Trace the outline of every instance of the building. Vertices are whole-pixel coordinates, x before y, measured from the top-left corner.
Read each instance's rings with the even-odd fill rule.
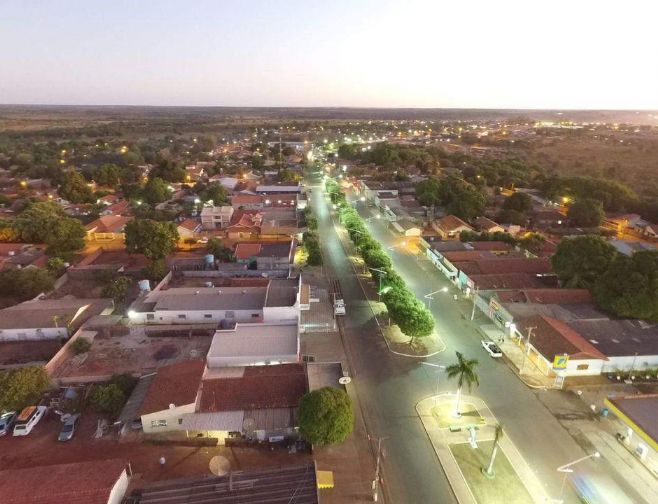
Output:
[[[207,324],[215,325],[222,323],[229,325],[238,322],[269,322],[299,320],[299,304],[297,298],[298,280],[277,279],[269,281],[267,287],[170,287],[164,281],[152,291],[144,294],[131,305],[128,315],[133,324]]]
[[[133,219],[134,217],[117,215],[103,215],[85,226],[87,233],[87,240],[94,241],[108,241],[119,240],[123,241],[125,237],[124,231],[125,225]]]
[[[271,197],[270,199],[285,195],[291,195],[300,194],[302,190],[302,185],[296,184],[294,185],[261,185],[256,188],[256,193],[260,195],[267,195]]]
[[[195,412],[199,387],[205,368],[205,363],[203,359],[196,359],[161,367],[150,383],[139,410],[143,430],[146,434],[159,433],[181,430],[183,415]]]
[[[0,341],[50,340],[49,339],[67,338],[71,335],[86,321],[96,315],[106,315],[112,313],[114,306],[112,299],[104,299],[67,299],[33,300],[0,310]]]
[[[604,402],[609,409],[624,425],[627,431],[623,432],[624,437],[622,441],[631,452],[645,465],[654,476],[658,476],[658,421],[658,394],[645,394],[622,397],[608,397]]]
[[[125,462],[117,459],[105,459],[107,460],[90,461],[42,466],[32,466],[21,469],[11,469],[0,471],[0,481],[2,481],[2,492],[0,498],[3,502],[14,504],[119,504],[123,501],[130,479]]]
[[[186,219],[179,223],[177,227],[178,232],[181,241],[190,240],[195,240],[197,236],[202,227],[201,223],[194,219]]]
[[[505,229],[500,225],[488,218],[483,216],[479,216],[474,222],[476,229],[481,232],[491,233],[500,232],[505,232]]]
[[[241,194],[236,194],[231,197],[231,205],[234,210],[238,210],[242,209],[249,210],[262,210],[265,205],[265,198],[263,195]]]
[[[234,211],[233,207],[229,206],[222,206],[218,207],[215,206],[211,207],[204,207],[201,211],[201,224],[203,228],[207,230],[220,229],[228,227],[231,221]]]
[[[296,321],[275,323],[237,323],[233,329],[217,330],[214,335],[212,343],[207,355],[207,362],[208,368],[214,368],[232,366],[247,366],[295,363],[300,360],[299,329]]]
[[[207,476],[196,479],[178,480],[174,482],[154,483],[140,490],[134,497],[134,504],[206,504],[210,502],[226,504],[262,504],[265,495],[268,504],[319,504],[317,472],[312,464],[297,466],[288,466],[247,471],[231,471],[228,475],[216,476]]]
[[[251,264],[255,262],[257,270],[288,270],[293,263],[296,249],[296,240],[290,240],[288,241],[258,241],[240,242],[236,244],[234,254],[237,263]]]
[[[453,215],[448,215],[432,222],[431,225],[432,227],[442,239],[446,240],[453,239],[458,239],[461,232],[464,231],[474,231],[472,227],[459,218]]]

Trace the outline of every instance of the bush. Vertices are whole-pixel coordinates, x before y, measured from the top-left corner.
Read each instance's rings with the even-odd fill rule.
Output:
[[[38,367],[34,366],[21,368],[0,372],[0,410],[19,411],[23,408],[37,402],[50,383],[49,378],[43,367]]]
[[[83,337],[79,337],[71,344],[71,348],[76,355],[88,352],[92,346],[91,342],[87,339]]]
[[[351,400],[344,390],[331,387],[326,387],[308,393],[302,398],[299,411],[299,431],[303,438],[314,445],[322,445],[338,443],[344,441],[353,430],[354,422],[354,414]]]
[[[89,398],[91,406],[100,413],[106,414],[112,418],[114,418],[118,415],[126,400],[126,396],[120,387],[116,384],[110,383],[111,384],[97,386],[93,391]]]

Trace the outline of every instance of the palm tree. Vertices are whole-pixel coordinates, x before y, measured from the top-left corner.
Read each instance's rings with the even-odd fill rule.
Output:
[[[495,434],[494,441],[489,463],[487,468],[482,467],[483,474],[492,479],[495,475],[493,468],[494,462],[497,454],[499,441],[504,435],[503,427],[501,424],[497,424],[495,428]]]
[[[462,389],[465,383],[470,393],[473,385],[479,386],[479,377],[475,369],[478,364],[478,359],[465,359],[462,353],[456,352],[458,362],[447,367],[446,372],[448,378],[457,378],[458,382],[458,388],[455,409],[455,417],[459,417],[460,415],[459,409]]]

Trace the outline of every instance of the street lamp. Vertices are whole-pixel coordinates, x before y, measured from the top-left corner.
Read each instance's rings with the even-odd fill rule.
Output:
[[[381,219],[381,214],[376,214],[375,216],[371,216],[371,217],[365,219],[365,222],[369,222],[373,220],[374,219]]]
[[[447,293],[449,289],[447,288],[449,287],[443,287],[443,288],[427,294],[423,297],[428,300],[427,303],[427,307],[429,311],[431,301],[433,298],[434,300],[433,295],[441,292],[442,293]]]
[[[591,458],[600,458],[601,456],[600,452],[597,451],[589,455],[587,455],[569,463],[564,465],[557,468],[557,471],[564,474],[561,487],[559,499],[556,502],[556,504],[560,504],[564,503],[563,494],[567,476],[569,473],[573,473],[573,469],[571,469],[572,466]]]
[[[368,267],[368,269],[380,273],[379,279],[378,300],[379,301],[381,301],[382,285],[381,286],[382,279],[387,273],[387,272],[381,269],[374,268],[370,267]]]
[[[439,391],[440,375],[440,371],[437,371],[437,378],[436,389],[435,402],[434,406],[436,409],[438,399]],[[435,368],[442,370],[446,370],[446,366],[427,362],[422,362],[419,364]]]

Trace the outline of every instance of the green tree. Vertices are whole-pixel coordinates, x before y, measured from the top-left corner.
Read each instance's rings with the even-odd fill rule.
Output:
[[[176,225],[172,222],[160,222],[148,219],[136,219],[126,224],[124,229],[126,249],[131,253],[142,253],[149,259],[154,260],[163,259],[169,255],[174,249],[179,237]]]
[[[495,478],[495,473],[494,468],[493,468],[497,453],[500,439],[504,436],[504,432],[502,424],[497,424],[495,428],[494,439],[490,460],[487,467],[482,467],[481,469],[484,475],[490,478]]]
[[[168,200],[171,195],[166,182],[162,178],[154,177],[149,180],[144,187],[142,192],[144,200],[151,205],[156,205]]]
[[[76,355],[88,352],[91,348],[92,344],[87,338],[83,337],[79,337],[75,339],[71,345],[71,348]]]
[[[65,218],[57,221],[52,234],[46,240],[48,254],[54,256],[69,258],[73,253],[82,249],[85,244],[84,240],[86,235],[86,231],[80,220],[73,218]]]
[[[59,277],[63,272],[65,268],[65,262],[61,259],[57,257],[53,257],[48,259],[46,266],[47,271],[54,277]]]
[[[147,267],[143,269],[143,273],[146,278],[155,282],[159,282],[166,276],[169,271],[169,269],[164,259],[152,260]]]
[[[404,315],[395,320],[400,329],[403,333],[411,338],[410,343],[412,344],[415,338],[421,338],[429,336],[432,332],[434,328],[434,319],[431,313],[425,308],[421,302],[414,298],[409,305],[409,309]]]
[[[40,202],[31,204],[18,215],[14,222],[14,228],[20,235],[22,240],[27,243],[45,243],[52,234],[58,221],[67,217],[62,208],[55,203],[51,202]]]
[[[63,174],[61,180],[58,192],[62,198],[73,203],[88,203],[94,201],[93,193],[82,174],[76,171],[68,171]]]
[[[25,268],[20,270],[8,269],[0,271],[0,294],[8,296],[15,296],[21,301],[32,299],[42,293],[46,293],[52,290],[54,285],[54,278],[47,270],[38,268]]]
[[[516,210],[504,209],[499,213],[497,218],[498,222],[506,224],[511,224],[515,225],[524,226],[527,220],[526,216],[522,213]]]
[[[119,414],[126,400],[126,396],[119,386],[115,384],[99,385],[93,390],[89,397],[90,403],[94,409],[109,416],[113,419]]]
[[[128,291],[132,285],[133,281],[130,277],[122,276],[112,280],[104,286],[101,293],[102,297],[111,298],[113,299],[115,303],[121,303],[125,301]]]
[[[43,367],[31,366],[4,371],[0,372],[0,410],[17,411],[38,401],[45,390],[49,387],[50,383],[48,376]]]
[[[454,215],[462,219],[471,220],[481,215],[486,205],[486,197],[473,186],[469,185],[454,194],[450,202],[446,207],[446,211],[450,214]]]
[[[207,185],[205,189],[200,192],[199,195],[200,199],[205,202],[211,202],[215,206],[220,206],[228,204],[228,193],[226,189],[222,184],[218,183],[212,183]]]
[[[552,265],[562,285],[569,288],[592,288],[597,278],[607,271],[617,254],[616,250],[600,236],[587,235],[563,239],[559,244],[555,253],[551,259]]]
[[[120,167],[114,164],[108,164],[104,164],[97,169],[93,176],[94,179],[97,184],[114,188],[120,184],[122,173],[122,171]]]
[[[508,210],[512,210],[517,212],[524,213],[532,209],[532,201],[531,197],[527,194],[522,192],[514,192],[513,194],[506,198],[503,204],[503,209]]]
[[[595,283],[593,291],[597,303],[600,307],[621,317],[641,318],[658,322],[658,252],[649,250],[635,252],[631,257],[619,254],[610,264],[606,272],[599,276]]]
[[[457,359],[457,363],[451,365],[446,367],[446,374],[449,379],[457,379],[458,388],[455,406],[455,416],[459,417],[461,414],[459,410],[463,386],[466,385],[470,393],[473,386],[479,386],[479,376],[476,371],[476,369],[479,363],[477,359],[466,359],[461,352],[456,352]]]
[[[519,240],[519,245],[527,250],[531,253],[537,255],[540,253],[546,241],[546,237],[540,233],[532,232],[528,232],[523,235]]]
[[[572,225],[583,227],[597,227],[601,225],[604,215],[603,205],[600,201],[590,198],[583,198],[575,201],[568,209],[568,217]]]
[[[207,252],[212,255],[217,259],[222,262],[235,262],[235,257],[231,249],[223,245],[222,241],[216,238],[211,238],[208,242],[206,246]]]
[[[428,207],[442,205],[441,190],[441,184],[437,178],[429,178],[428,179],[420,182],[416,185],[416,198],[421,204]]]
[[[299,430],[302,437],[309,442],[315,445],[323,445],[339,443],[345,440],[353,430],[354,422],[354,414],[351,400],[344,390],[331,387],[325,387],[305,394],[301,400],[299,410]]]

